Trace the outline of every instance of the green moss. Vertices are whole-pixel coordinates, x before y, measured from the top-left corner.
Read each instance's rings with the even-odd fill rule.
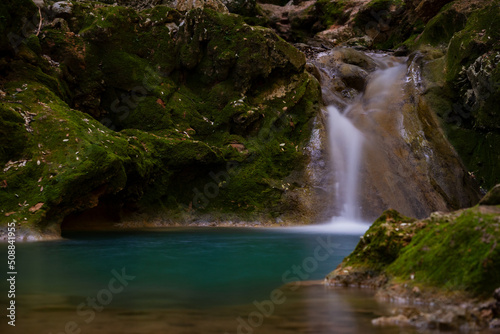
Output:
[[[497,144],[500,142],[500,134],[489,132],[483,133],[480,131],[462,128],[455,125],[448,125],[447,130],[447,135],[450,141],[459,153],[468,170],[472,172],[480,185],[486,189],[489,189],[500,182],[500,176],[498,172],[498,166],[500,166],[500,149]]]
[[[28,133],[27,132],[24,125],[24,119],[15,108],[20,109],[18,105],[6,103],[0,103],[0,164],[5,165],[10,160],[15,161],[21,158],[25,147]]]
[[[449,83],[455,81],[463,67],[469,65],[482,54],[490,50],[500,50],[500,19],[500,8],[498,5],[498,1],[494,1],[494,4],[490,4],[484,8],[473,12],[468,19],[465,28],[454,35],[449,44],[447,55],[446,75],[446,79]]]
[[[122,115],[124,119],[121,125],[127,128],[134,128],[146,131],[150,131],[162,129],[168,129],[173,127],[170,113],[161,103],[156,97],[144,97],[139,103],[137,107],[131,110],[129,114],[125,113]]]
[[[353,252],[342,262],[344,267],[352,266],[370,269],[376,271],[380,271],[397,259],[402,249],[408,245],[415,230],[420,228],[414,224],[416,219],[410,218],[403,216],[394,210],[387,210],[373,223],[358,244]]]
[[[399,257],[387,268],[387,272],[400,277],[407,278],[413,273],[415,282],[439,287],[452,290],[465,290],[475,294],[490,295],[498,286],[498,279],[500,275],[500,268],[498,264],[500,260],[500,249],[497,245],[500,235],[500,230],[498,226],[498,215],[482,214],[476,209],[468,209],[455,218],[440,216],[430,219],[427,227],[415,235],[410,244],[403,249]]]
[[[344,0],[320,0],[316,2],[316,9],[320,14],[322,24],[328,27],[335,24],[343,24],[349,18],[345,11],[348,1]]]
[[[7,91],[35,114],[32,133],[27,133],[18,117],[1,119],[16,152],[3,148],[2,159],[26,159],[26,165],[12,167],[0,180],[7,179],[8,187],[0,189],[0,199],[6,210],[16,212],[8,217],[1,215],[2,222],[12,219],[27,221],[26,226],[46,228],[68,214],[95,206],[102,197],[117,203],[131,203],[141,210],[165,210],[174,216],[189,211],[190,202],[194,213],[231,212],[249,217],[278,216],[286,209],[283,197],[286,187],[281,180],[306,163],[300,147],[308,140],[311,120],[319,109],[320,91],[317,81],[304,71],[305,56],[270,30],[246,25],[241,17],[201,9],[189,12],[183,25],[180,13],[162,6],[139,12],[132,9],[78,2],[74,4],[74,19],[69,22],[71,33],[47,27],[40,39],[31,38],[21,57],[10,62],[8,77],[3,80]],[[201,191],[213,180],[211,174],[226,169],[229,161],[237,161],[240,167],[231,171],[231,179],[206,206],[193,206],[195,188]],[[36,55],[39,49],[60,65],[50,64]],[[45,204],[33,214],[28,210],[37,203]],[[236,142],[245,146],[241,152],[229,145]],[[119,133],[99,124],[95,119],[100,119]],[[15,92],[26,83],[30,89]],[[27,137],[23,142],[17,133]]]
[[[102,69],[105,79],[105,84],[108,86],[125,90],[131,90],[134,88],[144,86],[143,81],[146,76],[146,69],[148,66],[148,62],[133,54],[112,50],[108,50],[111,52],[106,52],[102,60]]]
[[[442,9],[439,14],[434,17],[427,23],[423,32],[416,43],[417,47],[427,44],[434,46],[447,45],[455,33],[461,30],[466,26],[467,18],[463,13],[457,12],[450,3]]]

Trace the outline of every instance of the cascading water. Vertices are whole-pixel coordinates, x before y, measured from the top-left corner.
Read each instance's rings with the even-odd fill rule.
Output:
[[[328,121],[329,141],[332,164],[334,168],[335,177],[335,195],[336,207],[340,217],[350,220],[354,220],[359,219],[358,186],[360,161],[362,156],[363,140],[363,135],[351,122],[346,116],[349,110],[348,108],[344,115],[334,106],[332,105],[327,108],[328,114]]]
[[[348,48],[338,48],[317,55],[313,61],[315,76],[320,80],[325,108],[316,123],[309,150],[311,159],[310,168],[311,183],[317,194],[319,208],[323,208],[330,216],[322,218],[330,223],[306,228],[315,231],[323,229],[338,233],[363,233],[373,221],[386,209],[392,208],[407,216],[423,218],[435,211],[450,211],[477,203],[478,193],[474,184],[453,148],[446,139],[436,117],[427,104],[424,95],[420,61],[418,55],[409,60],[385,54],[367,54]],[[320,156],[330,156],[329,162]]]
[[[360,186],[365,180],[367,165],[370,161],[366,158],[370,157],[370,147],[377,139],[373,134],[373,128],[364,124],[368,120],[372,122],[377,120],[387,123],[377,125],[382,129],[389,125],[386,118],[390,111],[388,107],[395,100],[402,99],[401,88],[396,86],[404,79],[404,66],[394,61],[393,57],[387,60],[379,61],[378,66],[383,68],[373,72],[367,79],[365,90],[346,106],[344,112],[340,112],[336,106],[332,105],[327,107],[328,126],[330,153],[334,176],[334,201],[335,213],[329,225],[337,228],[341,227],[356,231],[365,231],[369,225],[363,221],[362,209],[360,201]],[[358,129],[356,122],[362,127],[363,133]],[[370,145],[366,145],[368,152],[364,151],[366,140]],[[326,94],[333,94],[327,90]]]

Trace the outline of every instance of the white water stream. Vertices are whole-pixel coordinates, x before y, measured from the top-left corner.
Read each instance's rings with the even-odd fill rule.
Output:
[[[383,68],[372,73],[369,77],[364,91],[341,111],[334,105],[327,106],[327,126],[331,163],[334,178],[333,205],[335,209],[334,215],[327,224],[306,228],[306,230],[316,231],[320,229],[331,232],[345,234],[363,234],[369,227],[371,222],[363,220],[362,209],[360,194],[366,164],[370,163],[367,158],[366,148],[374,145],[372,136],[373,126],[380,126],[385,127],[389,124],[375,124],[387,121],[390,104],[401,98],[400,94],[394,94],[403,79],[405,71],[405,66],[400,64],[393,64],[393,57],[387,57],[387,62],[383,59],[379,59],[379,63]],[[327,96],[325,101],[331,101],[336,99]],[[323,90],[323,94],[332,94],[331,92]],[[367,122],[374,122],[374,124],[367,124]],[[360,126],[361,130],[356,126]]]

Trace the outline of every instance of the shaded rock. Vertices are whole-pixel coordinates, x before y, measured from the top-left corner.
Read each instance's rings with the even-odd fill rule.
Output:
[[[30,35],[33,30],[37,28],[38,20],[38,9],[31,0],[21,0],[17,1],[9,0],[0,2],[0,17],[2,17],[0,24],[0,53],[2,56],[7,53],[18,52],[21,45],[26,38]]]
[[[500,72],[497,42],[500,38],[498,25],[500,14],[499,7],[488,2],[478,1],[454,2],[444,8],[440,14],[431,20],[422,35],[422,43],[427,40],[432,45],[433,36],[440,36],[437,43],[448,47],[443,58],[429,61],[423,76],[430,81],[426,95],[429,105],[442,120],[444,131],[469,170],[480,185],[487,189],[492,187],[500,182],[500,176],[496,169],[500,162],[500,147],[494,144],[500,140],[498,113],[494,112],[497,108],[500,97]],[[446,24],[451,17],[460,17],[461,24]],[[445,24],[448,30],[438,27]],[[443,31],[448,31],[442,41]],[[446,15],[454,11],[457,15]],[[432,23],[437,25],[434,30]],[[427,46],[421,46],[424,50]]]
[[[355,65],[347,64],[343,64],[339,66],[337,74],[346,84],[347,86],[355,89],[362,92],[366,85],[366,80],[368,76],[368,72]]]
[[[444,5],[453,1],[453,0],[418,0],[413,2],[413,6],[416,6],[415,11],[415,15],[421,19],[425,22],[427,22],[437,14]]]
[[[492,188],[480,201],[479,204],[482,205],[500,205],[500,184],[498,184]],[[500,289],[496,291],[495,292],[495,298],[500,301]]]
[[[221,0],[222,3],[226,6],[229,11],[229,12],[241,15],[247,16],[251,16],[256,14],[256,0]]]

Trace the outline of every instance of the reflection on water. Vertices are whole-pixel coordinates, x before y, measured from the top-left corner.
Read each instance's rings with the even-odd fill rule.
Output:
[[[18,244],[17,253],[18,270],[16,296],[17,316],[15,328],[7,325],[7,321],[0,322],[0,333],[7,333],[234,333],[402,333],[396,328],[382,330],[371,325],[371,319],[388,312],[384,306],[376,302],[367,291],[333,289],[318,285],[308,285],[294,281],[323,279],[356,245],[361,235],[342,235],[322,233],[289,233],[282,229],[197,228],[109,233],[104,232],[69,234],[61,241]],[[0,299],[4,305],[6,296],[2,295]],[[2,257],[6,252],[6,247],[2,247]],[[7,291],[4,281],[1,291]]]
[[[96,314],[95,318],[88,324],[76,314],[74,304],[55,299],[51,299],[52,307],[24,309],[19,318],[15,330],[7,329],[4,323],[0,325],[1,332],[30,334],[63,332],[68,321],[74,321],[82,333],[104,334],[133,333],[147,333],[151,334],[170,333],[174,334],[189,333],[218,333],[222,334],[243,333],[281,334],[302,333],[375,333],[417,333],[410,329],[373,327],[370,319],[388,313],[384,306],[376,302],[369,291],[353,289],[335,289],[317,286],[303,286],[294,292],[288,290],[283,297],[284,302],[271,308],[263,306],[263,301],[259,301],[260,308],[253,304],[216,307],[205,309],[140,309],[134,310],[109,307]]]

